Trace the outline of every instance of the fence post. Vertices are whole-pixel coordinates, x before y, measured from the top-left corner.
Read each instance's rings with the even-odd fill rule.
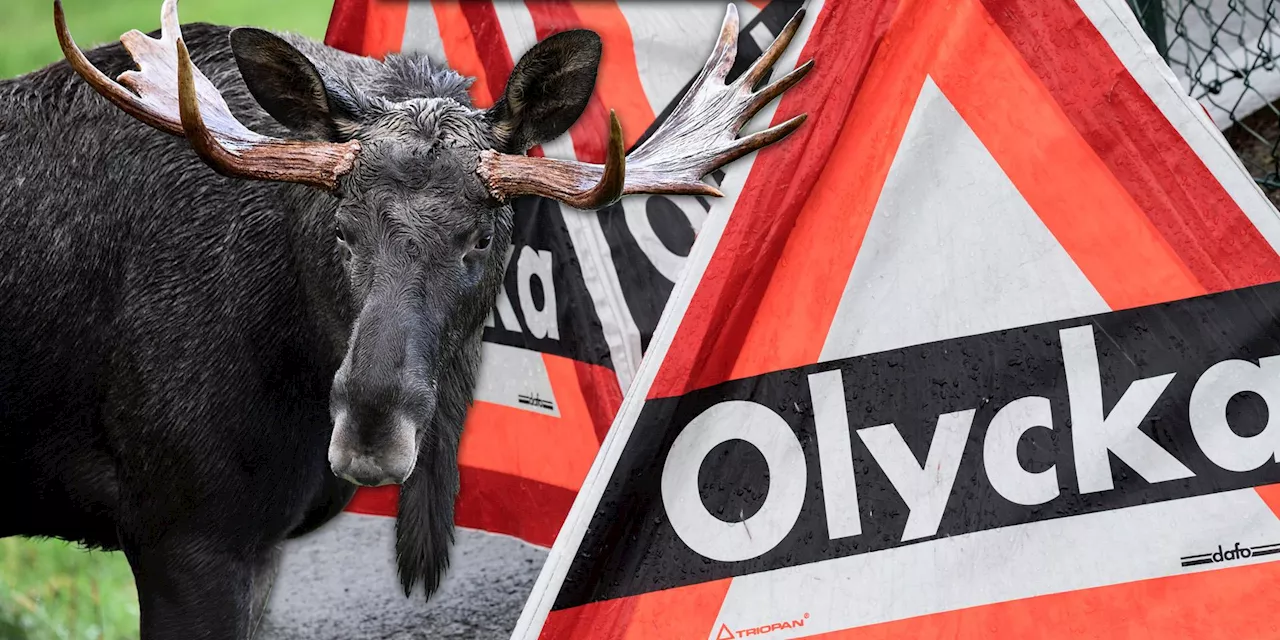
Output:
[[[1165,25],[1164,0],[1129,0],[1129,5],[1140,21],[1141,25],[1162,58],[1167,60],[1168,52],[1168,46]]]

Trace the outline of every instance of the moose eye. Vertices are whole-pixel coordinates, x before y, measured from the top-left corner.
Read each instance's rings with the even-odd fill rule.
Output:
[[[488,248],[492,241],[492,232],[484,232],[477,240],[475,244],[475,249],[480,250],[484,250]]]

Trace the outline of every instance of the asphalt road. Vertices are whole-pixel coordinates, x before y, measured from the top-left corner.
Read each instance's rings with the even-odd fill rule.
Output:
[[[344,513],[315,533],[291,542],[284,554],[258,640],[418,640],[507,640],[548,552],[510,537],[459,529],[451,569],[441,589],[429,603],[419,591],[406,599],[395,578],[393,540],[394,519]]]

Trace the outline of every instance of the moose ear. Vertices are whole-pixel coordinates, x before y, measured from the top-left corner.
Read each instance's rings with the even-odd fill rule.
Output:
[[[232,30],[230,34],[231,47],[241,74],[250,92],[262,108],[276,120],[293,131],[311,138],[329,140],[337,140],[337,128],[334,116],[334,104],[319,72],[308,58],[285,40],[269,32],[257,28],[240,27]]]
[[[511,73],[503,95],[486,114],[505,152],[522,153],[532,147],[560,136],[574,123],[583,112],[594,89],[602,49],[600,37],[590,30],[570,30],[553,35],[540,42],[522,56]]]

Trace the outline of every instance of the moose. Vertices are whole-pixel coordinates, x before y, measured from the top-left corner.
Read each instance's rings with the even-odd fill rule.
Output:
[[[625,154],[619,121],[612,115],[604,165],[525,155],[531,148],[562,135],[582,114],[594,89],[603,44],[595,32],[571,29],[545,38],[519,59],[499,100],[487,110],[473,107],[466,92],[471,80],[420,54],[391,55],[381,60],[352,55],[303,38],[251,28],[179,23],[176,0],[164,0],[158,32],[129,31],[117,43],[83,51],[72,41],[60,3],[54,0],[54,24],[65,60],[0,85],[0,482],[8,498],[0,535],[57,537],[94,548],[123,550],[137,579],[142,639],[248,638],[260,621],[282,541],[314,530],[341,511],[359,485],[401,484],[395,537],[398,572],[407,597],[419,583],[430,598],[448,567],[458,486],[457,450],[477,371],[483,325],[499,291],[512,230],[512,198],[547,197],[577,209],[598,209],[631,194],[720,194],[703,176],[796,130],[805,115],[739,138],[748,119],[807,74],[811,61],[769,84],[768,76],[803,19],[798,14],[766,53],[737,80],[726,80],[736,53],[737,13],[731,4],[710,59],[678,106],[644,143]]]

